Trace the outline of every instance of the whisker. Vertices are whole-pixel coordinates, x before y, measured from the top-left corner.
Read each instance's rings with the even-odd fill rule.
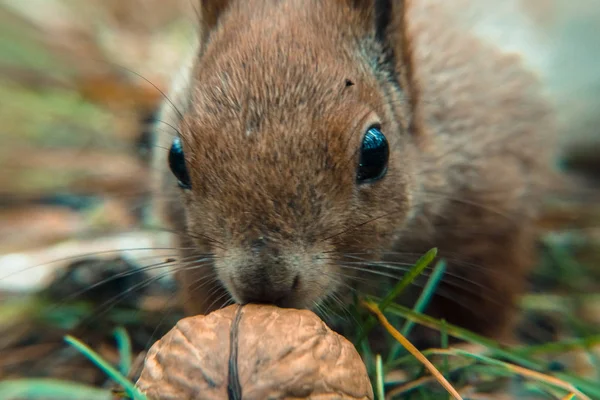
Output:
[[[401,212],[399,211],[391,211],[393,212],[386,213],[377,217],[375,217],[366,221],[352,226],[337,233],[327,237],[321,239],[316,242],[320,242],[327,241],[336,237],[357,229],[358,229],[370,223],[380,219],[383,218],[387,217],[396,213]]]
[[[193,292],[194,291],[199,290],[205,286],[217,282],[217,278],[216,274],[212,273],[212,274],[200,277],[186,286],[186,288],[189,292]],[[213,293],[214,293],[214,287],[209,294],[209,295]]]
[[[166,95],[164,91],[160,89],[157,85],[139,73],[128,68],[122,65],[111,63],[113,65],[135,75],[149,84],[165,99],[172,109],[176,113],[180,120],[184,120],[183,113],[178,109],[170,98]]]
[[[155,122],[161,123],[172,129],[176,134],[180,135],[180,131],[176,127],[169,123],[163,120],[157,119],[156,118]],[[152,147],[158,148],[162,148],[166,150],[170,150],[170,149],[162,147],[157,146],[159,145],[155,145]],[[175,136],[174,134],[173,136]]]
[[[190,233],[189,231],[184,233],[190,238],[197,239],[202,239],[207,241],[213,245],[213,246],[218,248],[222,250],[226,250],[225,244],[221,242],[206,235],[198,233]]]
[[[348,306],[336,295],[337,294],[333,292],[327,297],[330,299],[338,306],[342,313],[341,316],[339,313],[335,313],[337,317],[347,322],[351,319],[358,327],[359,323],[357,319],[356,319],[354,315],[352,315],[348,309]]]
[[[80,323],[79,325],[88,326],[91,324],[94,319],[98,319],[107,313],[125,298],[129,296],[136,291],[162,279],[172,274],[172,271],[167,271],[160,274],[148,278],[128,288],[118,295],[94,307],[94,312],[91,316]],[[205,261],[203,263],[199,263],[190,266],[186,266],[185,269],[193,269],[202,267],[211,264]],[[169,262],[162,265],[158,264],[157,266],[149,266],[149,268],[157,269],[172,266],[174,262]],[[80,292],[85,292],[92,288],[88,287]],[[65,302],[63,302],[53,308],[57,308]],[[141,312],[141,309],[136,312]],[[98,286],[97,284],[91,286]]]
[[[227,302],[227,299],[230,299],[230,296],[227,290],[225,290],[221,295],[213,300],[208,307],[209,310],[217,303],[225,298]],[[218,287],[216,287],[216,289],[213,293],[217,291],[218,289]]]
[[[162,273],[156,276],[151,277],[127,289],[122,293],[109,300],[104,302],[97,307],[95,307],[94,313],[90,317],[83,320],[78,326],[90,326],[94,319],[98,319],[107,313],[122,300],[138,290],[160,280],[161,279],[169,275],[170,271]]]
[[[321,302],[315,301],[313,301],[312,307],[315,311],[317,315],[321,317],[322,320],[327,320],[329,319],[329,315],[327,314],[327,310],[323,307]]]
[[[370,269],[358,266],[355,266],[338,263],[337,265],[342,268],[361,272],[365,272],[384,277],[389,278],[394,280],[398,280],[401,276],[397,275],[399,274],[394,274],[382,271]]]
[[[165,311],[162,316],[157,325],[150,336],[148,343],[146,344],[146,348],[149,348],[152,340],[166,319],[167,315]],[[193,282],[189,285],[187,287],[188,290],[198,290],[211,281],[204,279],[198,279],[197,281]],[[206,263],[199,265],[188,265],[182,268],[177,269],[180,271],[183,270],[192,270],[205,267],[210,264]],[[179,295],[179,291],[175,291],[175,292],[171,294],[165,303],[166,304],[170,303],[173,299],[175,297]],[[199,282],[201,283],[197,288],[190,289],[190,286],[195,284]],[[201,278],[207,278],[206,277]]]
[[[489,302],[497,304],[502,304],[498,300],[493,298],[490,296],[485,294],[486,291],[490,289],[477,282],[473,282],[466,280],[462,283],[470,283],[471,287],[463,285],[455,280],[446,279],[442,279],[443,285],[452,286],[468,294],[474,295]],[[361,268],[357,266],[351,266],[343,264],[338,264],[340,267],[361,272],[365,272],[395,280],[398,280],[402,277],[395,274],[366,268]],[[411,284],[422,289],[425,284],[418,281],[421,278],[416,278]],[[432,270],[426,270],[422,272],[421,276],[426,278],[431,275]],[[483,291],[477,291],[472,286],[476,286],[478,288],[483,289]],[[438,288],[436,294],[442,289]],[[450,278],[460,278],[454,276]]]
[[[134,275],[139,273],[143,273],[148,271],[152,271],[158,269],[170,267],[174,264],[174,261],[167,261],[153,264],[140,268],[136,268],[133,270],[121,272],[99,281],[69,295],[62,299],[56,306],[56,309],[68,302],[79,296],[100,286],[120,278]]]
[[[442,288],[438,287],[435,292],[435,296],[439,297],[456,304],[460,307],[473,312],[473,307],[469,307],[469,302],[460,300],[455,292],[450,292]],[[476,316],[484,319],[489,320],[492,316],[484,314],[481,311],[477,311]],[[412,285],[421,289],[425,286],[425,282],[416,282],[416,280],[410,283]],[[487,297],[483,297],[487,300],[496,304],[500,304],[500,302],[494,299]],[[374,282],[369,281],[371,288],[374,288],[375,290],[380,289]],[[346,279],[355,280],[353,276],[347,276]],[[475,295],[480,296],[482,295],[479,293],[470,293]],[[375,293],[377,295],[381,293]],[[461,286],[460,288],[464,290]]]
[[[400,266],[395,265],[391,265],[385,262],[370,262],[365,264],[364,262],[345,262],[346,265],[361,265],[385,268],[389,270],[399,271],[406,272],[410,271],[412,264],[403,264]],[[483,285],[479,282],[469,279],[450,270],[445,271],[445,275],[474,285],[479,287],[483,289],[489,289]],[[425,268],[425,271],[433,270],[434,267],[430,266]],[[422,274],[425,275],[425,273]]]
[[[227,298],[219,307],[219,309],[221,309],[227,306],[235,303],[233,299],[229,294],[228,292],[224,293],[224,294]]]
[[[115,297],[101,304],[92,316],[94,318],[98,318],[107,313],[126,297],[132,294],[133,291],[140,289],[169,275],[173,272],[171,270],[154,277],[149,278],[138,284],[134,285]],[[196,269],[205,267],[210,265],[209,261],[204,263],[186,264],[185,267],[179,268],[179,270]],[[157,325],[152,334],[151,338],[156,334],[167,316],[164,312],[160,321]],[[179,293],[175,292],[171,296],[170,295],[165,303],[166,305]],[[92,320],[91,320],[83,325],[91,325]],[[136,313],[138,314],[142,311],[138,309]]]
[[[174,291],[174,292],[170,294],[167,298],[164,303],[162,315],[151,334],[150,335],[148,340],[144,348],[145,349],[149,349],[154,341],[154,339],[158,332],[164,323],[167,317],[169,311],[166,306],[173,301],[173,299],[179,295],[178,291]]]
[[[371,260],[363,258],[358,256],[350,255],[343,255],[342,258],[349,258],[357,261],[343,261],[351,264],[355,263],[358,264],[362,263],[366,263],[374,265],[381,265],[379,264],[391,265],[399,267],[407,267],[407,270],[414,266],[414,263],[406,262],[390,262],[382,260]],[[336,257],[332,257],[331,260],[341,260]]]
[[[10,273],[0,277],[0,280],[6,279],[15,275],[29,271],[35,268],[39,268],[43,266],[48,266],[53,264],[71,261],[75,261],[81,259],[92,258],[90,257],[119,253],[124,253],[136,251],[146,251],[169,250],[189,250],[193,249],[192,247],[188,248],[162,247],[145,247],[143,248],[126,248],[111,250],[105,250],[93,252],[89,252],[84,254],[65,257],[27,267]],[[160,254],[155,257],[162,257]]]
[[[475,270],[483,271],[487,274],[495,274],[499,275],[503,274],[504,271],[493,268],[488,268],[484,265],[482,265],[466,262],[456,258],[447,257],[453,253],[446,253],[441,258],[453,265],[461,268],[468,268]],[[384,264],[390,268],[394,266],[403,266],[410,267],[414,266],[414,263],[406,263],[398,261],[388,260],[370,260],[353,255],[349,255],[345,257],[350,258],[374,265],[380,265]],[[449,269],[445,274],[450,276],[454,276],[458,278],[465,279],[465,277],[456,273]],[[385,255],[394,255],[397,253],[391,252],[381,252]],[[432,269],[431,265],[428,269]]]
[[[475,207],[481,210],[500,216],[513,223],[518,225],[519,221],[515,217],[508,214],[500,210],[490,206],[483,203],[479,203],[474,201],[470,201],[467,199],[455,196],[441,192],[436,192],[429,190],[420,192],[426,196],[435,196],[438,198],[446,199],[455,202]]]

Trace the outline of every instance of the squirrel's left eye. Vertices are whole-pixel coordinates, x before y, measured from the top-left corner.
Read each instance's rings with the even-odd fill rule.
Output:
[[[389,152],[388,142],[385,136],[381,131],[379,126],[373,126],[368,129],[363,138],[360,151],[360,156],[356,179],[358,183],[366,183],[378,180],[384,177],[387,171]]]
[[[178,180],[179,186],[184,189],[191,189],[191,182],[187,168],[185,160],[184,153],[180,138],[176,137],[173,142],[169,152],[168,161],[170,169],[174,175]]]

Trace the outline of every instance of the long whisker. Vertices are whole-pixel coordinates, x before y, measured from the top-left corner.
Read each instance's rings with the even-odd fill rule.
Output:
[[[359,261],[354,262],[343,262],[347,265],[363,265],[373,267],[379,267],[391,270],[404,272],[408,272],[411,268],[413,264],[404,263],[400,263],[400,265],[395,265],[395,263],[390,263],[382,261],[377,262]],[[483,289],[488,289],[480,283],[474,280],[469,279],[462,275],[456,273],[448,269],[445,273],[446,276],[449,276],[457,279],[474,285],[479,287]],[[429,266],[424,270],[432,270],[434,267]],[[495,271],[491,271],[500,273],[500,271]]]
[[[157,119],[155,122],[164,124],[165,125],[168,127],[172,128],[172,129],[175,133],[179,135],[180,133],[180,131],[176,127],[169,123],[163,120]],[[162,148],[166,150],[170,150],[167,148],[161,147],[157,145],[154,145],[155,148]]]
[[[337,233],[327,237],[323,238],[318,241],[319,242],[327,241],[336,237],[357,229],[358,229],[370,223],[380,219],[383,218],[387,217],[396,213],[401,212],[399,211],[395,211],[387,213],[386,213],[377,217],[372,218],[366,221],[352,226]]]
[[[231,304],[233,304],[235,303],[233,299],[229,294],[230,293],[224,293],[224,295],[226,298],[224,302],[219,306],[219,309],[221,309]]]
[[[67,296],[54,306],[57,308],[66,303],[72,300],[93,289],[110,282],[120,278],[142,273],[171,266],[175,262],[171,261],[166,261],[157,263],[146,266],[142,268],[136,268],[132,270],[118,273],[87,286],[86,287]]]
[[[313,300],[312,308],[315,310],[316,314],[320,316],[325,321],[330,319],[330,317],[325,306],[322,305],[322,302],[314,301]]]
[[[145,247],[141,248],[127,248],[111,250],[105,250],[93,252],[89,252],[84,254],[59,258],[51,261],[30,266],[10,273],[0,277],[0,280],[6,279],[15,275],[29,271],[33,269],[58,263],[73,261],[89,258],[95,256],[99,256],[117,253],[124,253],[136,251],[144,251],[167,250],[191,250],[195,249],[191,247],[187,248],[167,247]],[[158,255],[154,257],[162,257],[162,255]]]
[[[109,311],[119,302],[130,295],[135,291],[172,274],[172,271],[167,271],[154,277],[151,277],[127,289],[123,292],[117,296],[112,299],[101,304],[98,308],[99,312],[94,313],[94,317],[97,318],[103,315]],[[178,268],[178,270],[185,270],[196,269],[204,267],[210,265],[210,261],[205,261],[202,263],[189,264],[182,267]]]
[[[214,281],[214,277],[210,276],[203,276],[195,281],[188,285],[187,284],[187,289],[191,291],[194,290],[198,290]],[[151,342],[158,331],[166,319],[167,315],[165,312],[150,336],[148,343],[146,344],[146,348],[149,348]],[[204,264],[200,265],[187,266],[177,270],[186,270],[190,269],[193,270],[205,267],[210,264]],[[165,304],[167,304],[173,300],[173,298],[179,295],[178,290],[170,295]],[[194,288],[190,288],[197,283],[201,283]]]
[[[483,290],[484,291],[474,290],[474,288],[463,285],[455,280],[445,279],[443,281],[446,285],[458,288],[468,294],[475,295],[490,302],[497,304],[501,302],[485,294],[485,291],[489,289],[477,282],[472,282],[468,280],[464,280],[463,283],[468,283]],[[362,268],[358,266],[342,264],[337,264],[342,268],[368,273],[392,279],[397,280],[401,277],[396,274],[367,268]],[[422,272],[422,277],[429,277],[432,271],[430,269]],[[421,288],[425,285],[415,280],[411,283],[415,286]],[[455,279],[459,277],[451,277]],[[435,292],[438,293],[439,289]]]
[[[445,253],[442,258],[454,265],[459,266],[462,268],[469,268],[473,270],[478,270],[485,271],[486,274],[495,274],[500,275],[504,271],[491,268],[488,268],[483,265],[476,264],[463,261],[457,258],[447,257],[453,253]],[[340,259],[337,257],[349,258],[374,265],[379,265],[384,264],[390,268],[394,266],[401,266],[412,267],[415,262],[408,263],[390,260],[371,260],[357,256],[359,255],[350,254],[344,255],[344,254],[332,259]],[[467,279],[465,277],[456,273],[451,270],[447,270],[446,275]],[[397,254],[403,255],[405,253],[385,252],[381,252],[385,256],[394,256]]]
[[[357,325],[359,325],[359,323],[355,316],[350,313],[346,304],[339,298],[335,292],[333,292],[329,294],[328,299],[331,299],[339,308],[342,312],[344,314],[340,315],[339,313],[335,313],[337,317],[341,318],[342,320],[347,321],[349,320],[348,317]]]
[[[213,260],[210,258],[202,258],[199,260],[195,260],[197,256],[189,256],[176,261],[175,259],[136,268],[134,270],[121,272],[99,281],[89,286],[66,297],[62,302],[67,302],[95,288],[120,278],[164,268],[175,266],[179,263],[193,260],[198,263],[202,263]]]
[[[480,203],[456,196],[441,192],[436,192],[429,190],[424,190],[420,192],[427,196],[436,196],[434,197],[450,200],[459,203],[478,208],[479,209],[502,217],[511,222],[515,224],[520,223],[514,217],[500,210],[485,204]]]
[[[229,292],[225,290],[220,296],[216,298],[209,304],[208,309],[212,309],[213,306],[220,301],[224,299],[231,299]],[[217,291],[218,289],[218,287],[213,291],[213,293]]]
[[[109,312],[112,308],[122,300],[138,290],[160,280],[161,279],[169,275],[172,272],[168,271],[152,277],[150,277],[139,283],[132,286],[113,298],[109,300],[104,302],[95,308],[94,314],[80,323],[80,326],[87,326],[91,324],[94,319],[98,319],[102,316]]]
[[[435,295],[446,300],[454,303],[463,308],[468,309],[472,309],[467,302],[461,301],[456,295],[456,293],[447,291],[442,288],[438,288],[435,293]],[[414,286],[422,289],[426,285],[423,283],[414,281],[410,283]],[[485,296],[484,298],[488,301],[498,304],[500,304],[500,301]],[[478,311],[477,317],[488,319],[492,317],[488,315],[485,315]],[[374,282],[369,282],[374,289],[379,289]],[[350,280],[354,280],[355,276],[347,276],[346,279]],[[381,273],[376,273],[376,275],[387,276],[390,274]],[[476,295],[481,297],[481,293],[471,293]],[[462,287],[458,287],[468,293],[469,292]],[[428,276],[427,274],[423,274],[424,276]]]

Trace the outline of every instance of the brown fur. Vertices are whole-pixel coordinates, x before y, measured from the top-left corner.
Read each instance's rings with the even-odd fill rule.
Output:
[[[449,272],[428,312],[483,334],[503,338],[511,326],[514,300],[525,287],[525,277],[533,265],[534,234],[531,223],[547,176],[554,127],[549,106],[541,98],[534,75],[528,73],[516,56],[504,54],[470,34],[445,1],[287,0],[201,1],[202,19],[197,52],[171,95],[183,119],[166,104],[163,119],[179,128],[192,181],[192,191],[179,190],[161,151],[157,152],[160,197],[169,201],[157,204],[180,235],[183,257],[211,253],[214,262],[204,267],[181,269],[178,274],[189,313],[205,313],[222,306],[228,293],[235,300],[271,300],[282,306],[312,308],[331,295],[344,296],[348,285],[369,292],[390,280],[370,272],[360,272],[358,278],[367,278],[368,284],[358,285],[354,270],[342,267],[352,252],[372,260],[411,261],[434,245],[449,262]],[[380,123],[390,145],[389,170],[382,180],[358,187],[355,182],[358,151],[365,130],[374,122]],[[158,148],[169,148],[172,137],[161,135]]]

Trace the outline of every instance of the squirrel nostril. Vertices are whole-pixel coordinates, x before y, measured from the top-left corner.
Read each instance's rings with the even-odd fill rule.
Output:
[[[274,304],[282,307],[293,303],[296,297],[295,292],[301,287],[300,274],[296,274],[291,283],[288,279],[272,282],[263,275],[259,277],[264,279],[247,279],[240,281],[234,282],[232,286],[238,301],[243,304],[251,303],[270,304]]]
[[[265,249],[267,245],[266,239],[264,237],[260,237],[252,241],[251,245],[252,251],[256,254],[260,253],[265,250]]]
[[[297,276],[295,277],[292,286],[292,290],[297,290],[299,287],[300,283],[299,279],[299,275],[295,275]]]

